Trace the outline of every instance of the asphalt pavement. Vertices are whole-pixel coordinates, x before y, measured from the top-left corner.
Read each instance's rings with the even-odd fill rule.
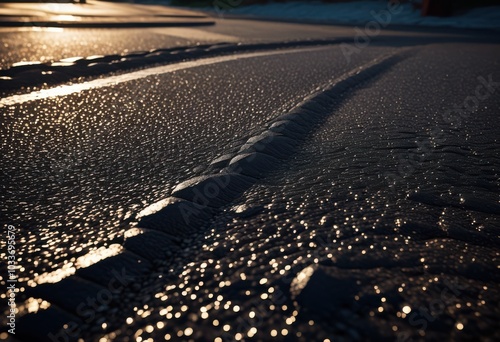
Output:
[[[148,341],[171,340],[221,341],[244,340],[329,341],[378,340],[498,340],[498,333],[498,234],[500,213],[498,96],[500,48],[494,32],[387,28],[360,45],[359,28],[214,18],[215,25],[185,28],[97,28],[28,27],[0,29],[2,81],[23,80],[26,85],[2,88],[2,224],[16,227],[16,252],[20,266],[16,336],[0,333],[0,339],[34,341]],[[56,69],[69,77],[47,85],[30,83],[29,74],[52,72]],[[2,286],[6,286],[7,266],[2,265]],[[99,60],[99,70],[89,72],[95,58]],[[2,241],[2,258],[7,258]]]
[[[193,26],[212,25],[214,22],[204,14],[196,11],[150,4],[149,5],[129,3],[90,0],[82,3],[68,2],[0,2],[0,26],[15,27],[95,27],[141,27],[174,26]]]

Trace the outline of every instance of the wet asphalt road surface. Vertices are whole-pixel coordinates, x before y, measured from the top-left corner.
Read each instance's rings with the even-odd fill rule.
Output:
[[[46,298],[56,316],[79,322],[84,340],[150,341],[169,340],[229,341],[234,340],[437,340],[498,340],[499,228],[499,126],[496,119],[499,105],[499,45],[492,36],[467,32],[454,36],[421,30],[414,32],[385,32],[347,60],[340,44],[284,49],[282,53],[221,61],[60,96],[2,106],[2,223],[18,226],[17,252],[21,260],[20,280],[25,293],[18,300],[47,306]],[[106,248],[123,244],[124,235],[142,209],[171,195],[176,185],[195,176],[212,173],[209,164],[219,156],[237,151],[250,137],[267,130],[268,124],[349,72],[387,55],[401,55],[400,59],[339,91],[326,107],[310,107],[322,117],[301,133],[298,146],[265,176],[258,177],[240,197],[219,207],[195,233],[186,234],[164,261],[153,256],[147,273],[135,278],[114,300],[91,310],[93,316],[75,311],[61,304],[75,293],[71,286],[62,285],[36,297],[29,292],[44,283],[58,283],[82,267],[88,254],[106,256]],[[17,48],[2,54],[2,68],[24,59],[46,60],[221,41],[225,38],[248,43],[313,38],[343,38],[352,36],[352,28],[249,22],[238,25],[228,20],[206,30],[215,34],[208,37],[197,30],[172,36],[156,31],[148,35],[133,29],[97,35],[88,30],[2,32],[4,47],[25,40],[34,46],[30,55]],[[42,334],[48,315],[30,315],[31,330],[24,338],[51,339]],[[64,49],[43,44],[56,35],[71,42],[76,34],[81,41]],[[131,46],[124,37],[145,37]],[[73,275],[92,283],[90,275]]]

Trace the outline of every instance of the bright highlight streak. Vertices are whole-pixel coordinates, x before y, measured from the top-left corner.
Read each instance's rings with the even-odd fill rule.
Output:
[[[151,76],[173,72],[181,70],[204,66],[214,64],[243,59],[268,56],[304,52],[325,49],[328,47],[315,47],[317,48],[297,49],[274,51],[257,52],[224,56],[208,58],[193,61],[189,61],[141,70],[121,75],[113,76],[103,79],[98,79],[78,84],[58,86],[58,87],[32,92],[27,94],[13,95],[0,100],[0,108],[17,104],[22,104],[27,102],[68,95],[91,89],[101,88],[144,78]]]
[[[37,284],[50,283],[55,283],[61,281],[61,280],[74,274],[78,268],[83,268],[88,267],[104,259],[117,255],[123,251],[123,247],[118,244],[114,244],[107,247],[102,247],[83,256],[79,257],[76,261],[74,265],[71,263],[65,265],[61,268],[49,273],[45,273],[40,275],[35,278],[34,282],[31,282],[30,286],[36,286]]]

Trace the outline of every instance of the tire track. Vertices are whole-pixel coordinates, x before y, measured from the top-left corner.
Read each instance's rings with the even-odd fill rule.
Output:
[[[50,341],[59,338],[69,341],[77,341],[81,332],[78,327],[86,327],[86,334],[96,334],[103,331],[100,320],[96,318],[99,312],[107,313],[120,307],[124,298],[133,297],[138,300],[137,294],[141,288],[141,281],[171,259],[174,254],[181,253],[195,233],[202,232],[207,223],[225,206],[237,199],[249,188],[281,165],[316,128],[335,111],[336,106],[343,101],[343,95],[359,85],[377,76],[407,57],[409,50],[400,53],[383,56],[344,74],[325,87],[318,89],[290,111],[270,121],[260,133],[250,137],[237,151],[233,151],[213,160],[208,169],[208,174],[192,178],[178,185],[167,198],[145,209],[135,217],[125,235],[122,252],[85,268],[77,269],[75,274],[53,284],[44,284],[25,290],[28,298],[48,301],[51,305],[48,309],[22,315],[17,323],[18,337],[24,340]],[[86,302],[90,298],[98,301],[89,317]]]

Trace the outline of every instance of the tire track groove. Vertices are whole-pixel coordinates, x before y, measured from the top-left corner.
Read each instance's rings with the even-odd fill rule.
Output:
[[[411,50],[402,50],[404,52],[383,56],[346,73],[328,85],[318,89],[290,111],[271,120],[260,133],[249,138],[236,153],[224,155],[213,160],[209,168],[210,174],[192,178],[180,184],[172,191],[171,196],[143,210],[133,221],[124,235],[124,252],[103,260],[89,267],[77,270],[75,275],[67,278],[56,284],[47,284],[45,291],[39,291],[37,287],[27,290],[40,298],[57,303],[62,303],[68,294],[77,289],[84,292],[87,297],[98,296],[109,283],[113,281],[113,271],[126,269],[126,276],[134,286],[124,286],[115,297],[119,298],[125,294],[140,290],[140,281],[154,270],[157,261],[163,262],[182,249],[183,242],[188,241],[194,233],[202,231],[207,224],[222,208],[241,196],[244,192],[270,172],[279,168],[321,123],[335,112],[335,108],[343,101],[343,96],[354,88],[377,76],[407,57]],[[58,319],[53,319],[40,331],[47,338],[38,341],[50,341],[48,334],[58,334],[65,330],[61,322],[74,322],[74,305],[57,308]],[[49,312],[40,311],[20,317],[18,327],[18,337],[29,340],[32,329],[28,324],[33,324],[38,314],[42,318],[55,315],[54,308]],[[92,288],[82,289],[78,281],[89,281],[97,284]],[[86,318],[76,312],[78,319],[77,326]],[[51,293],[51,286],[57,292]]]

